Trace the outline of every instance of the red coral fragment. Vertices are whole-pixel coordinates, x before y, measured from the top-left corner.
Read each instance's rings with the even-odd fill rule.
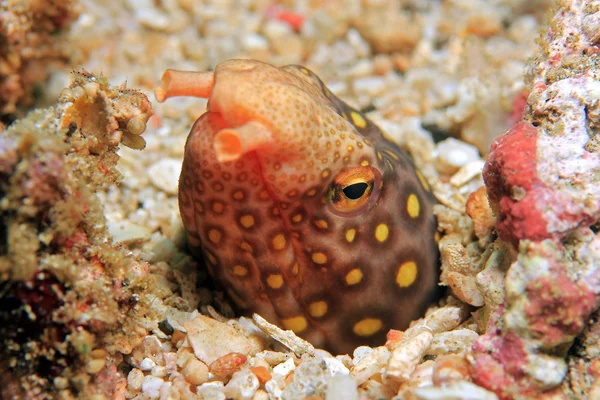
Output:
[[[48,271],[37,271],[32,279],[21,283],[17,289],[16,294],[19,300],[24,304],[28,306],[38,319],[50,317],[52,312],[63,304],[64,289],[62,285],[54,275]]]
[[[301,29],[305,19],[304,15],[286,10],[278,5],[272,5],[267,9],[266,13],[266,17],[271,19],[275,19],[288,24],[294,31],[299,32]]]
[[[509,117],[512,122],[515,123],[519,122],[523,117],[524,112],[527,102],[529,94],[529,90],[523,90],[518,93],[515,96],[512,103],[512,111],[510,117]]]
[[[474,383],[496,393],[502,399],[512,399],[517,394],[533,393],[536,389],[527,379],[525,372],[527,364],[527,354],[523,340],[511,331],[503,336],[497,336],[493,333],[480,336],[473,346],[472,352],[474,359],[470,372]]]
[[[547,224],[537,203],[546,198],[549,190],[538,177],[536,169],[537,147],[537,129],[530,124],[525,122],[516,124],[510,131],[496,139],[491,148],[490,154],[483,173],[488,194],[498,219],[496,227],[500,237],[515,244],[521,239],[529,239],[535,241],[540,241],[551,237],[547,229]]]
[[[585,326],[587,319],[595,304],[595,294],[584,285],[574,282],[563,273],[559,273],[552,277],[543,277],[528,283],[527,288],[529,301],[525,308],[525,312],[529,323],[531,332],[543,342],[545,346],[552,347],[565,342],[565,336],[573,336],[579,334]]]
[[[471,367],[471,376],[474,383],[491,391],[497,394],[502,400],[512,398],[509,394],[512,390],[516,391],[514,379],[506,373],[502,365],[490,355],[486,354],[476,354],[474,358],[474,362]]]

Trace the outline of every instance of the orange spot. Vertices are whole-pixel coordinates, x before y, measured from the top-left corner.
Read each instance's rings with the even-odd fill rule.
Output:
[[[247,276],[248,272],[247,268],[241,265],[235,265],[233,268],[233,273],[237,276],[242,277]]]
[[[272,240],[272,244],[274,249],[279,250],[281,250],[285,248],[287,242],[285,236],[282,234],[277,234]]]
[[[317,264],[319,264],[321,265],[326,263],[327,261],[327,256],[322,252],[314,252],[316,253],[312,253],[312,261]]]
[[[284,282],[283,278],[281,274],[272,274],[268,276],[266,281],[267,281],[268,286],[272,288],[273,289],[278,289],[282,287],[284,283]]]
[[[222,237],[222,232],[217,229],[210,229],[208,233],[208,237],[211,242],[215,244],[218,244],[220,241]]]

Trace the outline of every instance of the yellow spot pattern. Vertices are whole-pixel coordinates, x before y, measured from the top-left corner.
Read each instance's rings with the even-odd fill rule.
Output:
[[[295,223],[299,223],[302,219],[302,215],[301,214],[297,214],[292,217],[292,221]]]
[[[309,314],[314,318],[318,318],[322,317],[326,314],[328,310],[328,306],[326,302],[324,301],[317,301],[309,304],[308,309]]]
[[[219,214],[223,212],[224,208],[224,204],[220,202],[214,202],[212,206],[212,208],[214,212]]]
[[[209,239],[212,243],[217,244],[219,243],[222,237],[222,232],[216,229],[210,229],[208,235]]]
[[[207,253],[207,257],[210,264],[215,265],[217,264],[217,260],[214,255],[210,254],[212,253]]]
[[[233,193],[233,198],[236,200],[240,201],[244,199],[244,193],[241,191],[237,191]]]
[[[383,151],[395,160],[398,161],[399,161],[399,158],[397,154],[391,151],[386,149],[386,150]]]
[[[233,268],[233,272],[236,276],[243,277],[247,276],[248,272],[247,268],[241,265],[235,265]]]
[[[284,235],[282,234],[277,234],[272,240],[273,248],[277,250],[281,250],[285,248],[286,244],[286,239]]]
[[[255,223],[254,217],[251,215],[245,215],[240,218],[240,224],[245,228],[251,228]]]
[[[324,253],[320,252],[314,252],[316,253],[312,253],[312,261],[317,264],[325,264],[327,261],[327,257]]]
[[[245,242],[245,241],[241,243],[240,248],[245,251],[252,253],[253,250],[251,245],[247,242]]]
[[[396,282],[399,287],[408,287],[414,283],[416,279],[417,275],[417,267],[416,263],[412,261],[409,261],[402,264],[399,268],[396,277]]]
[[[363,337],[367,337],[371,336],[375,334],[381,330],[383,326],[382,320],[375,318],[366,318],[356,323],[353,328],[353,332],[357,335]]]
[[[359,113],[355,111],[352,111],[350,115],[352,120],[352,121],[356,127],[361,128],[365,128],[367,124],[365,118]]]
[[[302,316],[299,316],[290,318],[286,319],[283,319],[282,322],[283,326],[288,330],[291,330],[296,333],[300,333],[304,331],[307,327],[307,320]]]
[[[328,224],[327,221],[323,220],[315,220],[314,223],[317,228],[322,229],[326,229],[328,228]]]
[[[412,218],[416,218],[419,216],[420,212],[420,203],[416,195],[414,194],[410,194],[408,198],[407,205],[407,209],[408,213]]]
[[[279,289],[283,286],[284,282],[283,278],[281,274],[272,274],[267,277],[267,284],[273,289]]]
[[[416,174],[422,185],[425,190],[429,192],[430,191],[430,187],[427,181],[423,175],[419,170],[416,170]]]
[[[355,268],[350,271],[346,276],[345,281],[346,279],[346,284],[350,286],[355,285],[361,282],[363,277],[363,273],[362,272],[359,268]]]
[[[375,232],[375,236],[378,241],[380,242],[384,242],[388,237],[389,233],[389,229],[387,225],[383,223],[382,223],[378,225],[377,226]]]
[[[348,229],[346,232],[345,237],[347,241],[347,242],[351,243],[354,241],[356,234],[356,230],[354,229]]]

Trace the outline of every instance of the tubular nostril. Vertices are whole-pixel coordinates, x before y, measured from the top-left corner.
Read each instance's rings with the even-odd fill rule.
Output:
[[[223,129],[216,134],[214,140],[214,147],[217,157],[218,162],[234,161],[240,157],[242,153],[242,144],[238,135],[239,134],[230,129]]]
[[[214,72],[208,72],[180,71],[169,69],[162,76],[160,84],[155,90],[155,96],[158,102],[162,102],[171,97],[180,96],[187,96],[205,98],[209,98],[211,94],[214,83]]]
[[[256,150],[264,145],[272,143],[272,133],[268,128],[259,122],[251,121],[236,128],[226,128],[219,131],[215,136],[213,145],[219,162],[233,161],[236,160],[244,154],[250,151]]]

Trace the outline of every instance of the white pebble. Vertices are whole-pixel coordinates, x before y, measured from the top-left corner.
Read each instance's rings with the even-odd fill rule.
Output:
[[[219,381],[214,382],[209,382],[197,387],[196,393],[201,399],[206,400],[225,400],[227,396],[223,393],[224,387],[223,383]]]
[[[295,369],[295,365],[294,360],[291,358],[273,368],[273,373],[285,377],[292,371]]]
[[[193,356],[190,356],[188,360],[185,364],[181,372],[187,379],[191,383],[195,385],[200,385],[208,381],[209,373],[208,367],[201,361],[197,359]]]
[[[353,378],[347,375],[340,375],[336,376],[329,380],[326,393],[326,400],[358,400],[358,396],[357,385]]]
[[[482,400],[497,400],[498,398],[495,394],[470,382],[464,381],[457,381],[441,387],[425,387],[415,389],[414,393],[417,399],[426,400],[452,400],[459,399]]]
[[[151,359],[147,357],[145,358],[144,358],[140,364],[140,369],[144,371],[148,371],[153,369],[152,368],[156,366],[156,363]]]
[[[269,398],[272,399],[277,400],[281,399],[282,394],[282,390],[279,387],[277,383],[274,379],[272,379],[265,383],[265,389],[269,395]]]
[[[167,375],[166,368],[167,367],[161,366],[156,366],[152,368],[151,372],[152,376],[159,377],[163,377]]]
[[[139,390],[142,386],[142,381],[143,383],[144,376],[143,372],[139,369],[137,368],[133,368],[129,373],[127,378],[128,384],[129,387],[135,390]]]
[[[245,370],[234,373],[231,379],[225,387],[225,393],[228,398],[232,398],[236,400],[248,400],[252,398],[258,389],[260,385],[258,378],[253,373],[248,370]]]
[[[149,28],[157,30],[162,31],[166,30],[171,24],[169,18],[164,14],[153,8],[139,8],[135,13],[136,20],[142,25]]]
[[[477,159],[466,164],[459,169],[450,179],[450,183],[455,187],[461,187],[472,179],[478,176],[481,176],[482,172],[485,163],[482,159]]]
[[[164,383],[163,379],[157,377],[151,376],[146,376],[142,383],[142,391],[146,394],[151,398],[158,398],[160,389]]]
[[[151,166],[148,170],[148,174],[153,185],[162,190],[170,194],[177,194],[178,188],[178,181],[181,170],[182,160],[168,158],[159,161]]]
[[[244,48],[248,51],[261,50],[268,50],[268,42],[263,35],[255,34],[247,34],[242,39],[242,44]]]
[[[373,353],[373,349],[367,346],[359,346],[354,350],[353,355],[353,362],[352,360],[353,365],[356,365],[361,359],[370,354]]]
[[[144,226],[139,225],[126,220],[121,221],[108,223],[108,230],[113,239],[113,243],[122,243],[126,244],[128,243],[149,240],[152,234],[151,230]]]
[[[339,360],[335,358],[329,357],[323,358],[323,360],[325,364],[327,369],[332,375],[332,376],[341,375],[348,375],[350,372],[346,366]]]
[[[373,76],[367,76],[354,80],[353,85],[354,92],[358,95],[365,94],[371,97],[375,97],[379,95],[389,86],[386,81],[385,77]]]
[[[460,168],[465,165],[480,158],[478,149],[474,146],[454,138],[449,138],[437,144],[437,156],[435,164],[438,171],[442,173],[453,174]]]

